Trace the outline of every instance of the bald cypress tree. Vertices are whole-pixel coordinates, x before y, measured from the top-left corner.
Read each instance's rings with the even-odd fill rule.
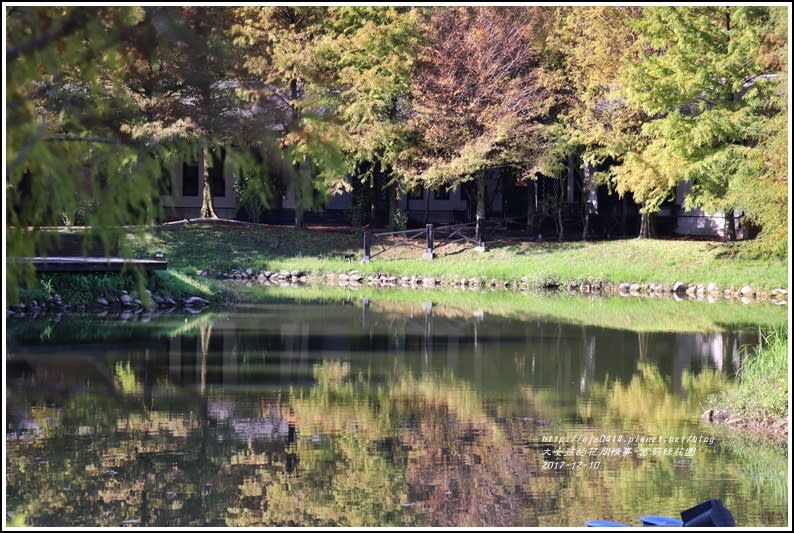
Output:
[[[445,7],[433,9],[427,25],[428,40],[421,50],[412,89],[413,115],[410,125],[415,142],[412,149],[406,152],[401,161],[407,177],[430,187],[449,186],[476,180],[478,190],[477,218],[485,218],[484,172],[489,168],[504,165],[522,166],[543,150],[541,123],[547,116],[553,102],[543,80],[538,51],[534,41],[541,30],[547,13],[540,8],[512,7]]]
[[[685,181],[691,181],[692,187],[686,199],[687,207],[725,213],[727,239],[735,240],[734,210],[745,208],[729,191],[744,177],[758,174],[758,159],[765,126],[777,110],[774,94],[778,73],[770,71],[764,63],[762,38],[769,30],[771,8],[760,6],[710,6],[706,7],[647,8],[636,26],[639,57],[624,71],[625,94],[629,102],[653,118],[643,128],[641,149],[629,153],[617,172],[618,186],[644,197],[652,209],[657,208],[668,196],[675,185]]]
[[[45,226],[75,223],[77,218],[111,249],[122,225],[143,222],[153,217],[161,170],[157,157],[163,147],[154,138],[137,138],[129,125],[139,120],[137,108],[122,84],[130,69],[124,58],[133,34],[153,28],[154,20],[151,10],[134,7],[48,7],[12,6],[6,12],[6,174],[6,253],[16,258],[44,255],[49,247],[49,234],[37,230]],[[33,282],[33,268],[29,262],[11,261],[6,264],[9,300],[14,301],[18,284],[23,280]]]

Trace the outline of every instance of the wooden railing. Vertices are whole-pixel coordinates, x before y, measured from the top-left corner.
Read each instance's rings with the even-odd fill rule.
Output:
[[[425,236],[425,251],[429,245],[432,251],[432,224],[428,224],[424,229],[405,230],[399,231],[374,233],[369,230],[365,231],[364,236],[364,244],[363,261],[366,262],[390,249],[402,246],[408,246],[420,248],[424,246],[414,241],[419,238]],[[395,236],[391,244],[387,247],[384,237]],[[373,243],[381,249],[374,253],[371,250]]]
[[[364,232],[363,255],[363,262],[368,262],[373,258],[391,249],[401,246],[408,246],[420,248],[424,248],[423,257],[432,260],[434,256],[434,250],[455,242],[471,242],[478,251],[485,251],[486,244],[485,235],[486,221],[478,218],[477,222],[462,224],[435,226],[429,223],[422,229],[418,229],[375,233],[368,230]],[[394,237],[390,244],[385,242],[385,237]],[[373,245],[381,247],[377,252],[372,252]],[[434,238],[441,237],[440,242],[436,245]],[[424,237],[424,245],[422,245],[422,237]]]

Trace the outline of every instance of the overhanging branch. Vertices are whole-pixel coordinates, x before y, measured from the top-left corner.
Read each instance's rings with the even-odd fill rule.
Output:
[[[79,9],[73,9],[66,18],[61,25],[41,35],[35,36],[15,47],[13,47],[6,52],[6,62],[8,63],[27,53],[39,50],[60,38],[72,33],[81,27],[88,18],[79,13]]]

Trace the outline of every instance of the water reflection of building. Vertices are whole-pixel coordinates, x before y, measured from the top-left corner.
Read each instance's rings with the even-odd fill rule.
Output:
[[[7,385],[21,384],[29,391],[37,388],[46,397],[60,397],[89,387],[95,391],[100,384],[110,392],[114,387],[112,369],[116,362],[129,362],[143,389],[145,405],[151,405],[155,388],[163,379],[193,393],[195,398],[217,398],[220,393],[244,393],[275,398],[293,388],[308,388],[315,384],[314,367],[323,360],[349,362],[353,377],[362,371],[370,380],[384,380],[398,372],[448,374],[473,386],[486,397],[499,397],[507,391],[528,387],[537,390],[553,390],[560,400],[569,400],[586,393],[593,383],[602,384],[606,378],[627,383],[637,372],[639,363],[652,363],[670,382],[674,393],[681,393],[684,373],[710,368],[731,376],[738,369],[743,346],[758,343],[758,332],[648,333],[555,322],[539,318],[521,320],[489,315],[480,311],[453,311],[422,302],[393,309],[368,300],[359,305],[299,304],[256,307],[249,312],[208,318],[191,329],[172,336],[137,337],[130,343],[73,342],[57,346],[58,358],[49,355],[51,348],[17,340],[9,352]],[[250,412],[234,412],[236,434],[251,437],[286,434],[283,412],[272,416],[260,408]]]
[[[757,334],[726,331],[705,333],[637,332],[541,320],[517,320],[491,316],[481,312],[465,314],[442,314],[429,303],[409,305],[397,312],[379,308],[367,301],[362,307],[305,305],[293,313],[239,315],[214,322],[209,329],[172,338],[168,347],[168,374],[175,383],[205,387],[215,385],[280,389],[286,386],[309,386],[314,382],[312,367],[323,360],[348,361],[354,369],[364,369],[374,377],[388,374],[398,365],[413,372],[448,372],[479,387],[484,393],[501,391],[504,387],[530,385],[537,388],[554,388],[566,394],[582,394],[594,380],[600,383],[607,377],[627,381],[636,373],[639,362],[654,363],[662,374],[671,378],[674,390],[679,391],[684,372],[699,372],[707,367],[732,375],[739,366],[742,345],[757,343]]]
[[[238,440],[249,442],[268,440],[288,440],[295,429],[290,419],[289,410],[277,402],[266,402],[259,405],[255,412],[239,412],[239,402],[224,398],[207,398],[207,416],[218,424],[225,425],[231,430],[231,434]]]

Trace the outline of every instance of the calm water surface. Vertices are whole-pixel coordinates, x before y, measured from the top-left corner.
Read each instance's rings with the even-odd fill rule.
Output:
[[[644,332],[573,324],[546,318],[505,318],[475,309],[452,309],[430,304],[396,304],[353,297],[343,303],[287,302],[246,306],[224,312],[124,321],[85,316],[9,322],[6,359],[7,524],[42,526],[238,526],[256,525],[489,526],[581,526],[589,519],[612,519],[638,525],[642,514],[677,515],[682,510],[708,498],[720,498],[743,526],[781,526],[787,524],[787,461],[785,445],[740,437],[699,420],[706,396],[728,385],[747,347],[758,343],[758,327],[727,328],[706,333]]]

